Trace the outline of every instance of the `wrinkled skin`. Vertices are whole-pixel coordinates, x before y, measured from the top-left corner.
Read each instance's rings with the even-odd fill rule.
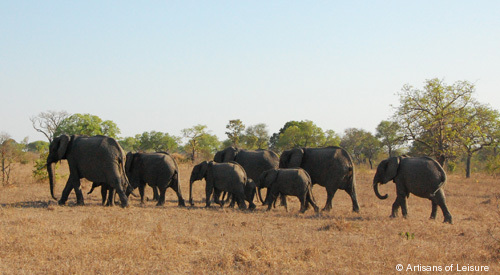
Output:
[[[271,169],[278,168],[279,164],[279,158],[277,154],[272,151],[268,150],[247,150],[239,149],[235,147],[228,147],[223,150],[216,153],[214,157],[214,162],[220,163],[234,161],[241,165],[244,169],[246,173],[248,178],[254,181],[258,180],[261,173],[267,170]],[[258,187],[258,192],[259,200],[263,202],[260,190]]]
[[[345,190],[351,198],[354,212],[359,212],[359,207],[356,194],[354,167],[351,157],[343,148],[333,146],[324,148],[298,148],[282,152],[280,159],[279,168],[303,168],[310,176],[313,184],[318,184],[326,188],[327,194],[327,200],[323,211],[329,211],[332,207],[332,200],[337,190],[340,189]]]
[[[70,173],[67,183],[58,202],[61,206],[65,204],[71,191],[75,190],[78,205],[84,205],[84,200],[80,185],[80,179],[85,178],[92,182],[105,183],[114,188],[119,195],[122,207],[128,206],[128,200],[124,191],[129,185],[124,169],[125,161],[125,154],[117,141],[112,138],[101,136],[95,136],[91,137],[75,135],[71,137],[67,135],[63,135],[54,138],[49,147],[49,153],[47,159],[47,167],[49,176],[50,190],[52,197],[57,200],[54,195],[55,175],[54,169],[55,163],[63,159],[68,161]]]
[[[300,212],[303,213],[308,209],[310,203],[313,207],[316,213],[319,209],[315,202],[312,192],[312,184],[310,176],[308,175],[306,171],[300,168],[291,168],[287,169],[271,169],[262,173],[257,184],[261,187],[266,187],[267,189],[266,203],[268,206],[268,211],[271,209],[273,201],[277,198],[278,194],[281,194],[295,196],[300,200],[301,205]]]
[[[432,203],[431,219],[435,219],[438,205],[441,209],[444,216],[444,222],[452,224],[452,215],[447,209],[443,187],[446,181],[446,176],[445,172],[439,163],[432,159],[427,157],[411,157],[402,156],[398,157],[392,157],[382,161],[378,166],[373,182],[373,186],[376,196],[380,199],[387,199],[387,195],[380,195],[378,188],[379,184],[385,184],[390,181],[395,181],[397,196],[395,202],[393,203],[391,217],[396,217],[399,208],[401,207],[403,217],[406,218],[408,214],[406,201],[410,193],[423,198],[428,198]]]
[[[222,203],[218,200],[222,191],[230,193],[238,204],[240,209],[246,209],[247,207],[245,201],[245,189],[247,178],[245,171],[237,162],[223,163],[218,163],[211,161],[210,162],[204,161],[194,167],[191,174],[190,181],[190,196],[189,201],[191,205],[194,205],[192,198],[192,185],[195,181],[205,179],[206,183],[206,207],[210,207],[210,199],[213,192],[214,196],[214,202],[222,206]]]
[[[168,187],[172,188],[177,194],[179,206],[185,206],[185,202],[182,196],[179,181],[179,171],[177,163],[174,158],[167,153],[163,152],[151,153],[133,153],[129,152],[127,155],[126,165],[125,165],[128,178],[133,189],[138,188],[141,198],[141,204],[144,204],[144,191],[146,183],[155,189],[156,186],[159,190],[159,196],[157,206],[162,206],[165,202],[165,194]]]

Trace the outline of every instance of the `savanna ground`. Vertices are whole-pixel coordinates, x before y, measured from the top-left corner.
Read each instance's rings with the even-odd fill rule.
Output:
[[[262,205],[252,212],[215,207],[204,209],[204,182],[196,182],[194,186],[195,207],[178,208],[175,193],[169,188],[165,207],[156,207],[154,201],[142,206],[137,198],[131,198],[129,209],[101,206],[99,189],[86,196],[91,184],[82,182],[86,206],[76,206],[73,192],[66,206],[58,206],[50,197],[48,182],[36,184],[31,177],[32,165],[18,165],[13,172],[12,185],[0,187],[0,274],[167,274],[178,273],[201,274],[225,273],[360,274],[387,274],[397,273],[395,266],[402,263],[405,271],[408,266],[440,266],[444,270],[448,265],[471,266],[488,266],[491,274],[500,273],[500,209],[500,180],[484,175],[473,175],[473,179],[466,179],[458,175],[450,175],[445,190],[448,206],[453,216],[454,225],[444,224],[440,209],[436,221],[429,220],[431,201],[409,196],[409,218],[388,218],[395,195],[394,183],[380,187],[381,193],[389,192],[389,199],[382,201],[375,197],[371,184],[374,171],[358,169],[356,173],[358,197],[361,213],[353,213],[350,199],[344,191],[338,191],[334,199],[334,209],[328,213],[315,214],[311,208],[304,214],[298,214],[299,203],[296,198],[288,198],[289,213],[282,207],[266,212]],[[188,180],[192,166],[184,163],[180,168],[183,195],[187,202],[189,194]],[[57,172],[61,176],[56,185],[56,197],[60,196],[68,171],[64,164]],[[326,198],[325,189],[316,185],[313,191],[319,206],[323,208]]]

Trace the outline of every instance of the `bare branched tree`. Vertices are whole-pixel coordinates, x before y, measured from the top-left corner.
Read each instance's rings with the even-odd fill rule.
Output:
[[[71,115],[65,111],[53,111],[51,110],[46,112],[42,112],[36,116],[30,118],[34,129],[39,132],[44,134],[50,143],[54,137],[55,132],[64,119],[68,118]]]

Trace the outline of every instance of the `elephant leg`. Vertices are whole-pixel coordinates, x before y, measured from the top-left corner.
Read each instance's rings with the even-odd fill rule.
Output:
[[[165,195],[167,187],[165,186],[160,186],[162,187],[158,187],[160,193],[159,196],[158,201],[156,205],[156,206],[160,206],[164,205],[165,201]]]
[[[108,196],[106,206],[114,206],[114,198],[116,193],[114,189],[110,187],[107,187],[106,189],[108,192]]]
[[[178,198],[178,206],[186,207],[185,202],[185,201],[182,196],[181,190],[179,186],[178,180],[175,180],[175,178],[170,186],[174,191],[175,191]]]
[[[220,200],[220,196],[222,192],[222,191],[216,188],[214,188],[214,193],[213,191],[214,198],[214,202],[222,207],[224,206],[224,202]]]
[[[103,184],[101,186],[101,191],[102,205],[104,206],[106,202],[108,188]]]
[[[319,212],[319,208],[316,204],[311,195],[311,193],[307,192],[307,198],[308,204],[309,202],[312,206],[315,212],[317,213]]]
[[[128,207],[128,198],[125,193],[122,187],[123,186],[125,186],[121,184],[127,179],[123,179],[117,176],[116,176],[109,178],[107,181],[111,189],[112,188],[117,193],[120,199],[122,209],[123,208]],[[114,200],[114,194],[111,199]]]
[[[401,207],[403,218],[405,218],[405,220],[408,216],[407,201],[406,196],[403,196],[401,199],[400,205]]]
[[[390,216],[392,218],[394,218],[398,216],[398,211],[400,207],[400,201],[399,197],[397,197],[392,206],[392,212]]]
[[[452,216],[448,209],[446,205],[445,199],[445,195],[442,189],[439,189],[438,192],[436,192],[434,199],[437,204],[438,205],[439,205],[443,213],[444,219],[443,223],[444,222],[446,222],[452,224]]]
[[[356,192],[354,188],[348,188],[345,190],[347,194],[351,197],[353,208],[353,212],[359,212],[359,206],[357,200]]]
[[[139,192],[141,200],[140,204],[143,205],[145,204],[144,198],[145,196],[145,184],[141,183],[140,183],[138,188],[139,190]],[[154,187],[153,190],[155,189]]]
[[[435,219],[436,217],[438,204],[436,203],[434,199],[431,199],[432,207],[431,216],[430,214],[430,219]]]
[[[154,186],[152,186],[153,194],[153,199],[151,200],[156,201],[158,201],[160,197],[160,196],[159,192],[158,187]]]
[[[299,195],[298,197],[301,205],[300,209],[300,213],[304,213],[307,209],[307,204],[306,193]]]
[[[287,204],[287,200],[286,195],[285,195],[282,193],[280,193],[280,206],[284,206],[286,211],[287,213],[288,211]]]
[[[206,182],[206,206],[204,207],[210,207],[211,201],[210,202],[211,197],[214,187],[212,183]]]
[[[332,208],[332,200],[337,190],[337,188],[332,187],[326,188],[327,194],[327,200],[325,205],[322,211],[327,211],[327,212],[331,210]]]
[[[79,183],[79,179],[71,175],[71,172],[69,177],[64,189],[63,190],[61,197],[58,202],[59,205],[65,205],[66,202],[70,194],[74,187],[74,181],[78,181]]]
[[[241,193],[237,195],[235,194],[232,196],[236,197],[239,209],[242,210],[243,210],[247,209],[247,205],[246,205],[245,201],[244,197],[245,199],[244,193]]]

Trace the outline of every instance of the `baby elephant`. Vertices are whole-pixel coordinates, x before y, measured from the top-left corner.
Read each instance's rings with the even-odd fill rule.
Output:
[[[245,201],[245,186],[247,181],[247,177],[244,169],[237,162],[219,163],[211,161],[210,162],[204,161],[194,167],[191,174],[190,181],[190,197],[189,201],[191,205],[193,205],[192,194],[192,185],[194,181],[205,179],[206,183],[206,207],[210,207],[210,198],[213,192],[214,194],[214,202],[221,205],[219,198],[222,191],[225,191],[231,194],[236,202],[237,202],[240,209],[246,209],[247,207]],[[251,205],[251,208],[256,207]]]
[[[406,200],[411,193],[419,197],[431,199],[432,203],[432,210],[430,218],[435,220],[438,204],[442,210],[444,217],[444,222],[452,223],[452,216],[448,210],[445,201],[445,196],[442,188],[446,181],[446,175],[441,165],[434,160],[428,157],[413,157],[402,156],[398,157],[392,157],[382,161],[377,167],[377,171],[374,177],[373,185],[376,196],[380,199],[387,199],[387,194],[383,196],[378,192],[378,183],[385,184],[391,180],[395,181],[397,194],[396,200],[393,204],[391,217],[396,217],[400,206],[402,210],[403,217],[407,218],[407,204]]]
[[[312,183],[309,174],[304,170],[300,168],[290,168],[288,169],[271,169],[262,173],[259,179],[258,186],[260,188],[267,188],[266,201],[263,203],[268,205],[268,212],[271,208],[272,204],[279,194],[296,196],[299,198],[301,205],[300,212],[303,213],[307,210],[309,203],[313,206],[315,212],[319,212],[319,209],[315,202],[312,192]]]

